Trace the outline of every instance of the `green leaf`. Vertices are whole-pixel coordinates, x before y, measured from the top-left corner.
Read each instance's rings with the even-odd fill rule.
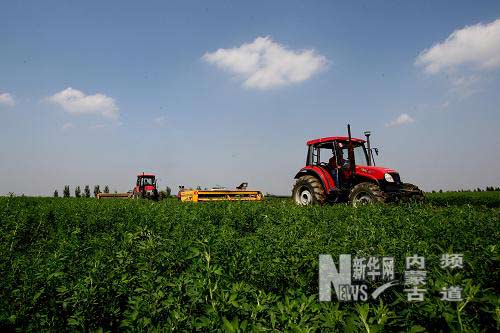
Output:
[[[235,332],[235,329],[230,321],[225,317],[223,317],[223,329],[227,332]]]
[[[426,330],[425,328],[419,325],[413,325],[410,330],[410,333],[412,333],[425,332]]]

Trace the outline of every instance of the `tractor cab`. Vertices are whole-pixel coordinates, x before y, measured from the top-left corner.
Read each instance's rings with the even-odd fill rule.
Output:
[[[351,143],[354,159],[349,152],[349,137],[326,137],[307,142],[308,152],[306,162],[306,166],[317,166],[323,169],[334,178],[334,185],[339,188],[347,185],[352,177],[351,158],[356,166],[368,166],[372,164],[370,155],[365,147],[365,141],[361,139],[352,138]]]
[[[348,136],[340,136],[328,137],[307,141],[307,148],[306,166],[301,169],[294,178],[298,180],[293,188],[292,195],[295,202],[302,205],[306,205],[314,203],[339,202],[349,201],[354,203],[397,200],[408,197],[423,198],[422,192],[415,185],[402,183],[398,173],[392,169],[375,166],[374,153],[378,154],[378,149],[370,147],[370,132],[365,132],[366,140],[351,137],[350,126],[348,126]]]
[[[157,188],[157,180],[154,174],[149,174],[143,173],[137,175],[136,185],[133,190],[133,196],[136,197],[146,198],[150,198],[154,199],[160,197]]]

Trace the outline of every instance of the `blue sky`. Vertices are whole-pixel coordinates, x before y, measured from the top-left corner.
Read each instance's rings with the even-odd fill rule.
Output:
[[[233,186],[245,181],[267,193],[290,194],[294,174],[304,165],[306,140],[345,133],[345,125],[350,122],[357,137],[370,128],[374,145],[380,147],[379,164],[397,169],[403,179],[420,185],[424,190],[470,188],[500,185],[500,139],[497,132],[500,120],[500,2],[420,1],[416,2],[252,1],[155,1],[141,2],[119,1],[3,1],[0,8],[0,193],[50,194],[65,185],[106,184],[119,191],[129,190],[138,171],[155,172],[161,179],[161,186]]]

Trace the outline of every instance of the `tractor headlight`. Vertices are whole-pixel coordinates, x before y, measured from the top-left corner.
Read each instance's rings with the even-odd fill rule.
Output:
[[[385,172],[384,177],[387,182],[392,182],[390,183],[394,182],[394,180],[392,176],[388,173],[386,173]]]

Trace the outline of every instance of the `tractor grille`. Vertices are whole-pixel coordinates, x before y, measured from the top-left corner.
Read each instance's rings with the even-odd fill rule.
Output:
[[[402,183],[401,182],[400,178],[399,173],[390,173],[390,174],[393,178],[395,183],[398,184]]]
[[[399,192],[401,189],[402,185],[399,174],[397,173],[390,173],[394,180],[394,182],[388,182],[384,179],[380,181],[381,188],[386,192]]]

